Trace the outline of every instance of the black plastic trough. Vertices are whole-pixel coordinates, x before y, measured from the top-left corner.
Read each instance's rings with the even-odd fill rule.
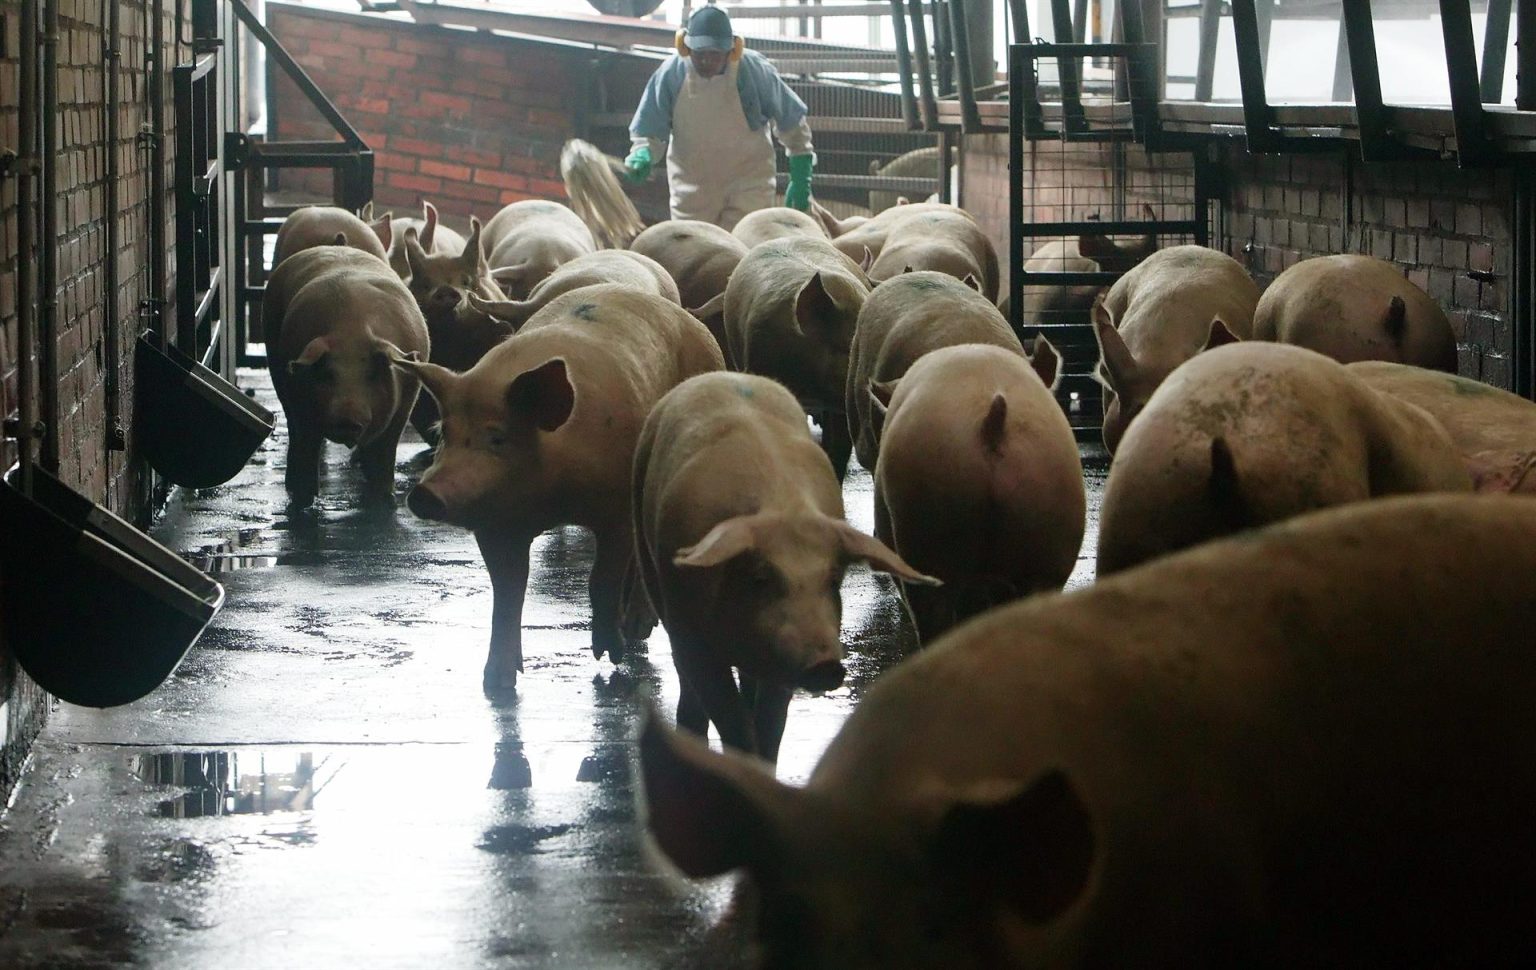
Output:
[[[0,484],[0,598],[7,644],[23,669],[44,689],[68,703],[92,707],[109,707],[134,701],[157,688],[174,670],[225,601],[222,586],[125,521],[34,467],[30,498],[20,490],[19,469],[14,467]]]
[[[139,338],[135,359],[137,416],[134,424],[137,448],[157,472],[175,484],[193,488],[207,488],[222,484],[238,473],[274,428],[274,416],[216,373],[170,345],[163,349],[147,336]]]

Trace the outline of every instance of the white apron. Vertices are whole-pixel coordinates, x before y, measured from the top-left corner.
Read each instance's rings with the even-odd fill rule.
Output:
[[[717,77],[705,79],[689,64],[673,110],[672,133],[667,160],[672,218],[708,221],[730,231],[744,214],[775,204],[775,155],[767,123],[757,133],[748,129],[737,86],[739,63],[733,62]]]

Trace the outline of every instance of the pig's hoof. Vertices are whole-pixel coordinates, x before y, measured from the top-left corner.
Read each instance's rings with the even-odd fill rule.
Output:
[[[517,685],[518,671],[514,665],[505,667],[488,664],[484,670],[483,679],[483,689],[488,693],[497,693],[515,691]]]

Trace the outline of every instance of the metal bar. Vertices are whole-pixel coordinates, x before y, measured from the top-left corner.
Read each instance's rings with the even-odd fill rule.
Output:
[[[1008,46],[1008,75],[1010,87],[1009,108],[1009,150],[1007,166],[1009,217],[1008,222],[1009,296],[1009,323],[1014,332],[1022,336],[1023,244],[1019,228],[1023,223],[1023,172],[1025,117],[1025,76],[1033,78],[1033,63],[1025,52],[1026,43],[1019,42]]]
[[[816,184],[824,187],[869,189],[900,192],[904,191],[930,193],[938,188],[939,179],[935,177],[896,177],[831,173],[823,174],[818,172],[815,176]],[[788,177],[780,173],[779,180],[783,181]]]
[[[1331,101],[1346,103],[1352,99],[1351,71],[1347,35],[1343,21],[1340,20],[1336,41],[1335,63],[1332,84]]]
[[[106,147],[104,197],[104,207],[107,216],[104,235],[106,255],[103,266],[104,299],[103,304],[103,341],[105,345],[105,378],[106,438],[108,450],[122,450],[127,446],[121,415],[121,339],[119,251],[121,245],[119,211],[120,128],[121,32],[121,4],[115,0],[103,0],[107,25],[107,37],[104,49],[104,140]]]
[[[934,17],[935,35],[934,47],[936,60],[938,93],[940,97],[947,97],[955,94],[954,75],[950,19],[947,0],[936,0]]]
[[[1343,6],[1343,24],[1347,34],[1355,107],[1355,120],[1359,134],[1363,161],[1374,161],[1392,158],[1397,154],[1397,147],[1388,131],[1381,88],[1370,0],[1356,0]]]
[[[1255,9],[1260,48],[1261,63],[1267,73],[1268,54],[1272,32],[1272,28],[1275,0],[1257,0]]]
[[[1517,71],[1516,82],[1516,108],[1522,111],[1536,111],[1536,0],[1516,0]]]
[[[1023,236],[1063,236],[1083,234],[1113,236],[1144,235],[1149,233],[1166,234],[1193,234],[1199,230],[1199,219],[1183,220],[1153,220],[1131,221],[1126,220],[1100,221],[1095,220],[1038,222],[1020,222],[1018,230]]]
[[[732,20],[772,20],[805,19],[818,20],[829,17],[882,17],[888,12],[887,4],[880,2],[827,4],[809,8],[798,6],[732,6],[728,12]]]
[[[58,298],[59,198],[57,180],[61,120],[58,108],[58,48],[60,40],[60,0],[44,0],[42,48],[41,165],[40,199],[41,203],[38,301],[41,344],[39,355],[39,375],[45,428],[42,441],[41,462],[45,471],[58,476],[60,469],[60,434]]]
[[[1196,245],[1210,246],[1210,201],[1213,194],[1211,190],[1215,165],[1211,157],[1212,146],[1201,146],[1191,153],[1194,170],[1194,240]],[[1170,228],[1169,232],[1179,231]],[[1180,225],[1177,221],[1171,225]]]
[[[1536,398],[1536,178],[1530,166],[1516,168],[1512,181],[1513,249],[1510,262],[1513,269],[1509,299],[1513,344],[1513,390],[1527,400]]]
[[[1088,0],[1075,0],[1072,18],[1073,27],[1072,40],[1077,43],[1084,43],[1086,39],[1086,24],[1088,17]]]
[[[1081,131],[1087,128],[1081,101],[1081,65],[1076,55],[1062,54],[1058,58],[1058,73],[1061,101],[1063,108],[1063,125],[1068,132]],[[1054,39],[1058,42],[1058,48],[1073,38],[1073,27],[1068,0],[1051,0]]]
[[[982,129],[982,122],[976,105],[975,84],[964,0],[948,0],[954,58],[957,64],[956,74],[959,92],[963,133],[979,133]]]
[[[912,77],[912,60],[908,45],[908,32],[903,0],[889,0],[889,10],[893,30],[903,117],[909,129],[916,130],[921,128]]]
[[[1263,64],[1260,46],[1256,0],[1232,0],[1233,18],[1248,151],[1254,154],[1275,153],[1278,149],[1278,137],[1273,128],[1273,113],[1267,101]],[[1345,4],[1345,14],[1348,18],[1351,4]],[[1370,63],[1374,73],[1374,47]],[[1369,26],[1369,10],[1365,16]],[[1357,100],[1357,116],[1361,113]]]
[[[1121,4],[1121,31],[1126,42],[1136,48],[1126,55],[1126,67],[1133,126],[1139,139],[1148,151],[1156,151],[1161,135],[1161,124],[1158,114],[1158,103],[1161,99],[1162,87],[1160,79],[1158,45],[1149,43],[1140,0],[1124,0]]]
[[[923,127],[930,131],[937,130],[939,123],[935,95],[935,87],[929,55],[929,44],[921,0],[908,0],[907,11],[912,33],[912,49],[915,56],[919,80],[920,101]]]
[[[166,318],[167,279],[165,217],[167,194],[165,178],[166,156],[165,133],[165,80],[164,0],[153,0],[150,48],[146,53],[153,65],[148,86],[150,99],[150,145],[151,149],[150,196],[146,209],[148,221],[150,281],[146,308],[150,326],[157,334],[161,351],[168,347],[169,337]]]
[[[1048,57],[1067,56],[1081,57],[1088,56],[1131,56],[1148,53],[1155,53],[1157,45],[1148,43],[1131,43],[1127,42],[1086,44],[1046,42],[1029,44],[1031,56],[1036,59]]]
[[[1112,272],[1024,272],[1021,267],[1020,272],[1021,278],[1028,281],[1029,285],[1052,285],[1077,286],[1111,285],[1123,274]]]
[[[938,191],[939,201],[949,204],[955,204],[955,194],[952,176],[952,144],[953,138],[948,130],[940,129],[937,134],[937,146],[939,150],[939,186]]]
[[[289,77],[317,110],[348,143],[358,147],[364,147],[363,139],[323,93],[304,69],[294,59],[249,8],[243,0],[227,0],[238,18],[259,40],[269,56]]]
[[[1013,43],[1019,44],[1028,43],[1032,41],[1027,9],[1027,0],[1007,0],[1014,32]],[[1012,62],[1012,55],[1010,51],[1010,65]],[[1010,79],[1012,74],[1010,69]]]
[[[1199,50],[1195,82],[1195,100],[1199,102],[1211,101],[1221,14],[1221,0],[1202,0],[1200,5],[1199,34]]]
[[[1498,153],[1488,133],[1483,109],[1474,34],[1469,0],[1440,0],[1441,21],[1457,145],[1458,166],[1467,167],[1488,164]]]
[[[176,278],[176,345],[186,356],[197,359],[196,334],[198,291],[195,249],[198,237],[197,210],[207,203],[195,190],[194,182],[196,113],[193,109],[194,92],[193,67],[179,66],[172,71],[176,140],[175,170],[174,174]]]
[[[20,26],[17,186],[17,361],[18,418],[17,441],[21,490],[29,496],[32,490],[37,416],[33,362],[36,346],[34,306],[35,294],[32,253],[36,245],[34,179],[37,166],[37,28],[35,3],[21,3]]]
[[[1501,102],[1511,22],[1512,0],[1488,0],[1480,84],[1481,100],[1485,103],[1497,104]]]

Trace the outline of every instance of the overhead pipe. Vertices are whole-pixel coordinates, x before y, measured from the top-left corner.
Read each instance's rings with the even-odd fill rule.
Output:
[[[17,297],[18,333],[17,348],[18,424],[16,430],[20,468],[20,481],[22,492],[30,497],[33,485],[34,441],[41,436],[37,415],[33,359],[36,342],[34,313],[35,289],[31,268],[31,254],[36,242],[33,180],[37,165],[36,135],[37,25],[35,4],[23,1],[20,17],[19,98],[17,181],[18,238]]]
[[[56,477],[60,472],[58,325],[58,218],[57,161],[60,149],[58,99],[59,0],[43,0],[41,132],[41,162],[40,199],[41,205],[38,298],[41,345],[39,353],[39,377],[42,394],[42,410],[46,426],[41,454],[42,468]]]

